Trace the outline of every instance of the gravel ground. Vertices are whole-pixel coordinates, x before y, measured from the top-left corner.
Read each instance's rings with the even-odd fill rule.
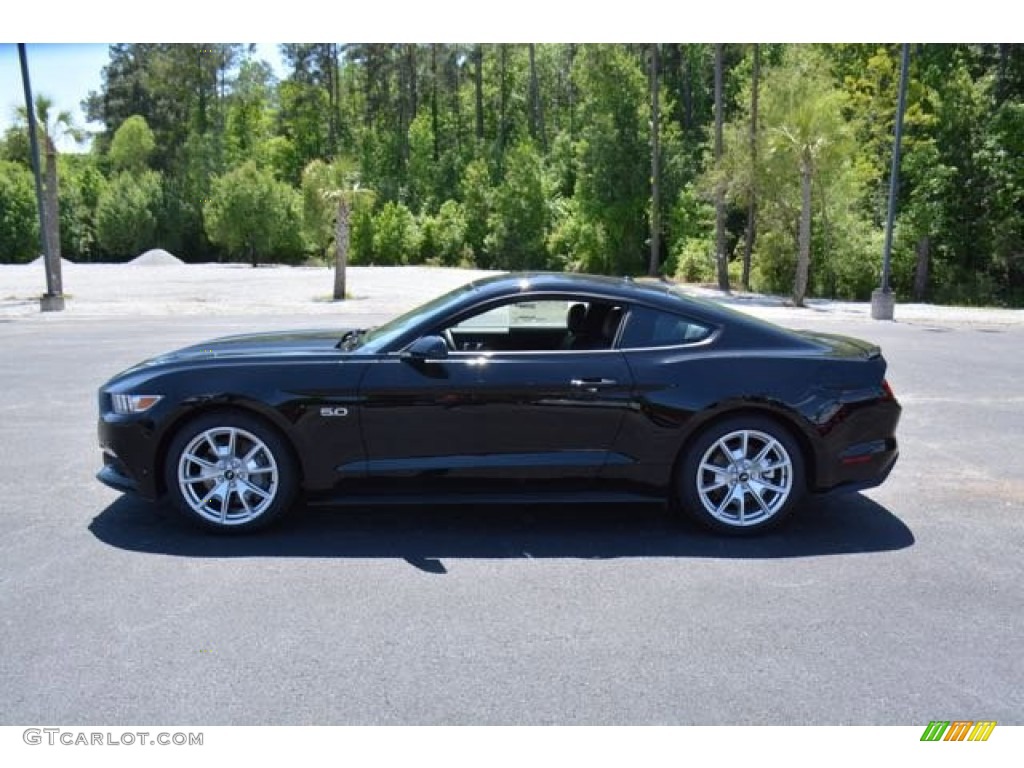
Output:
[[[409,308],[433,296],[493,272],[434,267],[350,267],[348,277],[349,302],[332,302],[333,271],[323,267],[251,266],[239,264],[188,264],[161,266],[134,264],[77,264],[66,262],[63,271],[64,290],[68,300],[64,316],[267,315],[300,314],[346,316],[393,314]],[[728,296],[714,289],[688,285],[685,290],[775,321],[812,320],[816,315],[833,319],[870,320],[870,305],[865,302],[810,300],[806,309],[787,307],[785,298],[736,292]],[[895,312],[897,321],[918,324],[1000,327],[1024,324],[1024,310],[954,307],[925,304],[898,304]],[[40,264],[0,265],[0,318],[40,316],[38,298],[45,288],[45,277]]]

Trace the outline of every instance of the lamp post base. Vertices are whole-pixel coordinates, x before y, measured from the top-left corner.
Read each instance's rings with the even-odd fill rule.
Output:
[[[40,299],[40,309],[42,312],[61,311],[65,310],[65,296],[57,294],[44,294]]]
[[[879,289],[872,291],[871,302],[871,318],[877,320],[893,320],[895,300],[892,292]]]

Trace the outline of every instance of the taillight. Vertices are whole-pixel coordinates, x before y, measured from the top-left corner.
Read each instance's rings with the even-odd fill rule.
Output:
[[[883,379],[882,386],[885,395],[885,399],[889,399],[891,400],[895,399],[894,394],[890,385],[886,379]]]

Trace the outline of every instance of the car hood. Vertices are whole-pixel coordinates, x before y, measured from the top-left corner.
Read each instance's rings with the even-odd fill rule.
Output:
[[[285,331],[235,335],[218,338],[163,354],[145,361],[139,367],[173,364],[192,361],[249,358],[260,358],[325,354],[337,355],[342,354],[336,345],[348,329],[332,329]]]

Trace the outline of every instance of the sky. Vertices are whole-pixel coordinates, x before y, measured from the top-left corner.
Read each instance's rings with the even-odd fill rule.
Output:
[[[81,104],[90,91],[99,91],[102,83],[101,69],[108,63],[108,43],[29,43],[26,47],[33,98],[42,93],[51,98],[57,111],[71,111],[75,126],[94,131],[102,129],[101,123],[87,123]],[[16,109],[24,106],[24,94],[17,45],[13,43],[0,43],[0,134],[16,121]],[[283,70],[276,43],[257,44],[256,56],[270,62],[280,77]],[[58,147],[60,152],[83,151],[88,145],[78,146],[68,137]]]

